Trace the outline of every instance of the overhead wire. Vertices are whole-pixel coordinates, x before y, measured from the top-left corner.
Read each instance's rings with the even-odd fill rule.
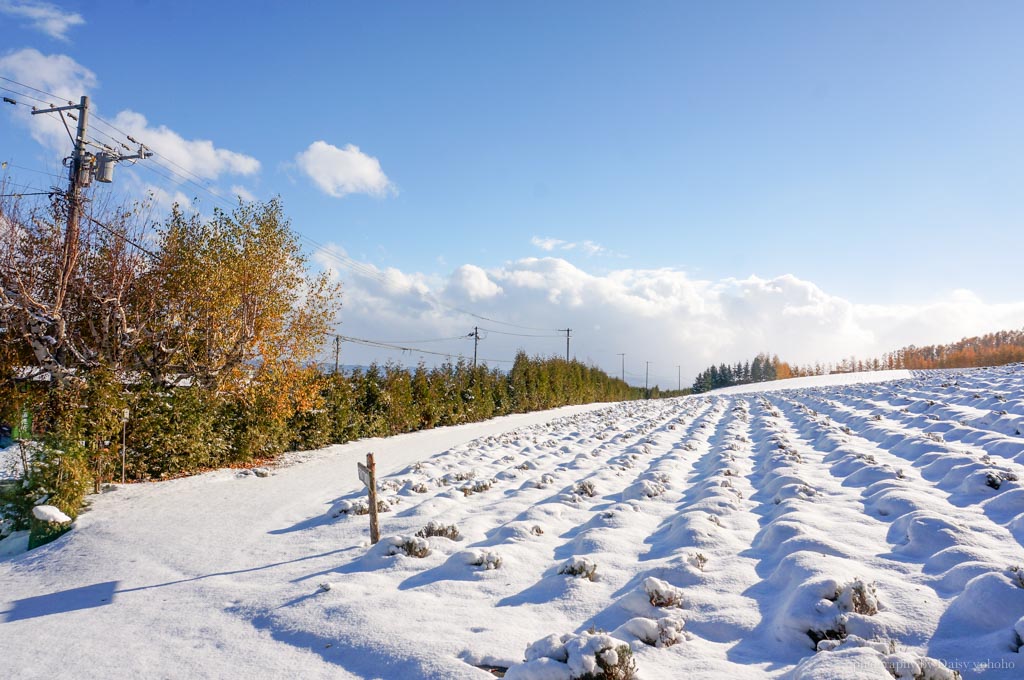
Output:
[[[29,99],[47,105],[52,108],[58,106],[52,102],[41,99],[30,94],[2,86],[0,86],[0,90],[6,91],[17,95],[21,98]],[[17,104],[23,105],[32,108],[32,105],[26,104],[22,102],[14,102]]]
[[[3,80],[21,87],[47,96],[60,101],[64,101],[64,98],[57,95],[9,78],[8,77],[0,76],[0,80]],[[50,103],[49,101],[44,103]]]
[[[465,353],[440,352],[405,346],[349,336],[340,334],[332,334],[342,340],[372,347],[384,348],[407,352],[413,352],[446,357],[450,359],[455,357],[466,358]],[[490,359],[482,358],[478,360],[487,363],[515,363],[511,360]]]
[[[7,161],[5,167],[15,168],[21,170],[45,175],[62,180],[66,180],[66,176],[53,173],[46,171],[31,168],[8,162]]]
[[[88,215],[82,215],[88,220],[105,231],[131,245],[147,255],[155,261],[159,260],[159,256],[134,241],[126,236],[111,229],[99,221]]]
[[[544,335],[540,334],[529,334],[515,333],[480,327],[480,330],[492,333],[503,335],[521,337],[544,338],[552,338],[563,339],[565,334],[548,334]]]

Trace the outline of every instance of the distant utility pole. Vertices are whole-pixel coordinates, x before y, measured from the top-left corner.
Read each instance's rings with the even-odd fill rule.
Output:
[[[681,366],[677,364],[677,391],[681,391]]]
[[[334,339],[335,351],[334,373],[337,374],[339,371],[340,347],[341,341],[341,337],[337,334]]]
[[[650,361],[646,361],[645,380],[645,398],[649,398],[649,369]]]
[[[561,332],[566,332],[566,361],[569,362],[570,348],[570,335],[571,329],[567,328],[565,329],[557,329]]]
[[[476,368],[477,364],[477,357],[478,343],[480,338],[479,331],[479,327],[474,327],[474,331],[466,336],[474,338],[474,350],[473,367]]]
[[[624,360],[625,354],[626,353],[619,353],[617,354],[621,357],[622,363],[622,381],[625,382]]]
[[[89,107],[89,96],[82,96],[78,105],[69,102],[67,106],[32,109],[32,115],[57,112],[70,137],[70,131],[64,118],[65,114],[77,122],[76,134],[72,141],[74,145],[71,156],[65,161],[69,171],[68,209],[59,286],[55,308],[61,308],[79,252],[79,241],[81,202],[81,189],[89,186],[94,178],[103,183],[113,182],[113,173],[116,163],[125,160],[150,158],[153,154],[140,144],[137,154],[127,156],[121,155],[109,147],[97,154],[90,153],[86,147],[91,143],[87,138]],[[77,118],[70,111],[78,111]]]

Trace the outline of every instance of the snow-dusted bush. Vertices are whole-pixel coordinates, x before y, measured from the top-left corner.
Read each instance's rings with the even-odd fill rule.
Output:
[[[475,477],[475,470],[469,470],[467,471],[459,471],[446,474],[438,480],[438,485],[446,486],[457,483],[467,481]]]
[[[819,652],[842,654],[849,655],[848,668],[840,661],[832,667],[832,677],[840,677],[836,672],[848,672],[851,677],[860,674],[865,665],[863,657],[850,655],[855,650],[870,650],[883,668],[896,680],[959,680],[961,676],[957,671],[949,669],[939,660],[905,651],[901,652],[897,651],[895,642],[890,640],[868,640],[854,635],[850,635],[840,641],[824,641],[819,644]],[[815,657],[809,657],[796,667],[792,673],[793,678],[803,678],[805,669],[809,677],[815,676],[811,669],[817,661]]]
[[[427,538],[439,536],[454,541],[460,540],[461,536],[457,526],[453,524],[447,525],[437,522],[431,521],[414,535],[418,537],[423,538]]]
[[[495,481],[491,479],[477,479],[471,484],[466,485],[460,488],[460,491],[466,496],[472,495],[476,493],[480,493],[489,490]]]
[[[875,585],[867,583],[859,578],[841,587],[837,592],[834,601],[839,610],[844,613],[855,613],[869,616],[877,614],[879,609]]]
[[[652,605],[659,608],[682,607],[683,601],[683,593],[682,589],[676,587],[660,579],[653,577],[646,577],[642,583],[642,587]]]
[[[844,640],[848,637],[847,626],[850,614],[869,616],[877,614],[880,608],[875,586],[860,579],[856,579],[841,586],[837,586],[832,594],[821,602],[829,606],[822,608],[822,614],[831,614],[831,624],[827,627],[808,629],[807,634],[814,643],[817,650],[836,647],[835,642]]]
[[[992,470],[987,472],[986,477],[986,485],[993,489],[998,490],[1005,481],[1018,481],[1017,475],[1011,472],[1003,470]]]
[[[535,481],[535,487],[539,489],[544,489],[553,484],[555,480],[554,476],[548,473],[545,473],[539,478]]]
[[[403,554],[411,557],[422,558],[430,554],[430,549],[429,542],[424,538],[416,536],[392,536],[385,539],[389,544],[387,552],[388,555],[396,555]]]
[[[685,622],[679,615],[663,617],[657,620],[644,617],[636,617],[629,620],[613,632],[618,637],[631,636],[647,645],[661,648],[668,647],[685,640],[683,629]]]
[[[583,480],[576,483],[573,488],[573,493],[580,496],[593,497],[597,495],[597,488],[591,480]]]
[[[585,557],[574,556],[564,563],[558,568],[557,573],[576,577],[585,578],[591,581],[596,581],[598,577],[596,573],[597,568],[597,564],[591,560]]]
[[[695,553],[687,554],[686,561],[690,564],[702,572],[709,559],[702,553],[697,552]]]
[[[570,680],[634,680],[638,671],[629,646],[606,634],[586,632],[582,634],[551,635],[527,646],[524,663],[511,667],[505,676],[508,680],[542,680],[566,678]]]
[[[468,563],[473,566],[481,567],[485,570],[499,569],[502,565],[502,559],[496,552],[485,549],[471,551]]]
[[[369,502],[365,499],[355,499],[342,501],[335,505],[331,513],[331,517],[337,517],[343,515],[368,515],[370,510]],[[377,499],[377,511],[382,513],[391,511],[391,506],[388,500],[382,499]]]
[[[658,497],[662,495],[666,492],[666,487],[658,482],[647,479],[642,479],[628,487],[623,493],[624,500],[637,499],[649,499]]]

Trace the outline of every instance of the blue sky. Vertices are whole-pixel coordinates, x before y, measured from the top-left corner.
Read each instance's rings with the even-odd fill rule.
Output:
[[[763,348],[800,360],[828,360],[1022,325],[1021,270],[1014,241],[1024,216],[1019,198],[1024,154],[1024,43],[1018,38],[1024,10],[1019,3],[876,2],[576,3],[156,3],[0,1],[1,59],[36,49],[51,71],[59,54],[95,75],[86,85],[101,116],[127,126],[134,111],[147,119],[137,130],[181,141],[178,159],[220,192],[282,197],[298,231],[394,278],[388,286],[339,267],[347,292],[342,322],[351,334],[382,339],[440,337],[474,321],[413,304],[425,296],[525,326],[579,327],[580,355],[612,370],[621,351],[658,361],[665,384],[677,365],[696,370],[705,359],[731,361]],[[24,168],[53,170],[60,154],[14,113],[0,113],[0,157]],[[117,190],[135,191],[150,185],[212,204],[208,193],[139,168]],[[34,67],[15,74],[46,90],[63,76]],[[213,142],[209,162],[191,161],[195,139]],[[48,178],[14,167],[12,180],[31,184]]]

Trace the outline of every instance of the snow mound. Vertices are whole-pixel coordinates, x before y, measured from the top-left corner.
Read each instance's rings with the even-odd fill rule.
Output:
[[[70,517],[54,506],[48,505],[41,505],[33,507],[32,512],[33,516],[38,520],[46,522],[51,522],[61,524],[68,523],[72,521]]]

